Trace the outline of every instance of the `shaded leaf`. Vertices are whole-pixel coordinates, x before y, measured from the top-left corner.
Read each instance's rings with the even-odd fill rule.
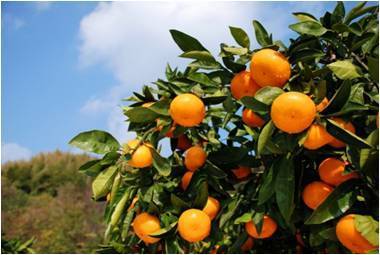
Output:
[[[117,172],[117,167],[115,166],[110,166],[105,170],[99,173],[92,183],[92,185],[93,199],[96,200],[107,195],[111,188],[115,175]]]

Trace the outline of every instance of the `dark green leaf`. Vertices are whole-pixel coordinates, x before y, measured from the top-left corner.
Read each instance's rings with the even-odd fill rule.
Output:
[[[169,116],[169,112],[168,111],[170,103],[171,102],[167,99],[163,99],[161,100],[156,102],[149,107],[149,110],[151,110],[158,114],[166,116]]]
[[[198,185],[197,190],[197,194],[194,200],[192,208],[203,209],[207,202],[208,198],[208,185],[206,181],[203,181]]]
[[[91,152],[99,154],[104,154],[108,152],[115,151],[119,149],[120,145],[116,139],[110,134],[104,131],[96,130],[90,130],[92,131],[83,132],[74,137],[69,143],[71,145],[79,148],[85,151]]]
[[[155,149],[151,149],[153,157],[153,165],[160,175],[165,176],[169,176],[171,172],[171,165],[169,160],[165,158],[161,157],[161,156]]]
[[[209,160],[215,164],[232,164],[238,162],[244,158],[247,154],[248,153],[248,149],[244,148],[232,147],[228,147],[226,146],[215,152],[210,153],[208,157]]]
[[[284,92],[281,88],[275,87],[267,86],[258,90],[255,95],[254,98],[263,103],[267,105],[271,105],[274,100],[275,99]]]
[[[256,39],[260,46],[264,47],[272,44],[272,41],[268,34],[268,33],[265,29],[261,24],[261,23],[256,20],[253,20],[253,24],[255,31]]]
[[[93,199],[96,200],[107,195],[110,190],[115,176],[117,172],[117,167],[115,166],[110,166],[105,170],[99,173],[95,179],[94,180],[92,184]]]
[[[190,208],[190,204],[189,206],[187,203],[177,196],[175,194],[171,193],[170,195],[170,199],[172,204],[176,209],[181,210],[187,209]]]
[[[277,171],[280,169],[276,162],[275,161],[267,171],[263,177],[263,181],[261,186],[259,190],[258,200],[258,204],[261,205],[265,203],[269,198],[271,198],[275,191],[274,186],[275,188],[275,179]]]
[[[198,60],[211,62],[215,62],[215,58],[211,55],[211,53],[207,51],[187,51],[180,55],[180,57],[194,59]]]
[[[230,31],[236,42],[241,46],[249,49],[250,45],[250,41],[248,36],[246,32],[242,29],[237,27],[231,27],[230,25]]]
[[[159,118],[159,114],[150,109],[146,107],[135,107],[126,111],[125,113],[128,117],[130,122],[141,123],[145,123],[154,121],[158,116]]]
[[[337,112],[346,104],[349,99],[349,98],[351,91],[351,83],[349,80],[345,80],[340,87],[336,92],[325,109],[321,113],[325,115]]]
[[[263,151],[271,137],[275,129],[275,127],[272,121],[269,121],[263,128],[260,133],[258,140],[257,150],[257,154],[260,155]]]
[[[172,37],[176,43],[184,52],[193,51],[207,51],[200,42],[196,39],[180,31],[172,29],[170,32],[172,36]]]
[[[338,1],[336,6],[333,12],[333,15],[337,17],[340,22],[344,17],[345,15],[345,10],[344,3],[340,1]]]
[[[233,216],[241,201],[241,199],[237,198],[235,198],[231,200],[230,201],[227,205],[222,211],[221,218],[220,216],[219,226],[220,228],[223,227],[226,222]]]
[[[209,78],[208,77],[206,74],[202,73],[191,73],[187,78],[191,80],[207,86],[218,86],[218,83],[215,82]]]
[[[293,14],[300,22],[311,21],[318,22],[318,20],[312,15],[308,13],[302,12],[294,12]]]
[[[155,232],[149,235],[149,236],[157,238],[163,238],[167,236],[173,232],[174,232],[178,223],[177,221],[170,224],[170,225]]]
[[[368,64],[369,72],[372,78],[375,82],[379,82],[379,59],[377,58],[372,57],[368,57],[367,60],[368,60]]]
[[[328,221],[338,217],[345,213],[348,209],[352,206],[356,199],[356,192],[354,188],[358,181],[357,179],[352,179],[343,183],[334,189],[321,205],[317,209],[313,211],[312,215],[306,220],[305,224],[309,225],[316,224],[321,224]]]
[[[261,112],[265,113],[269,112],[269,106],[266,104],[257,100],[256,98],[252,97],[245,96],[239,100],[243,103],[243,105],[249,109],[250,109],[256,112]]]
[[[80,165],[79,171],[84,173],[85,174],[89,176],[95,177],[103,168],[104,167],[100,164],[101,160],[92,160],[87,162],[81,166]]]

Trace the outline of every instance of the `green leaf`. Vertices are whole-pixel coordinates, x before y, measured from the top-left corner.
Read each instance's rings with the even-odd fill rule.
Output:
[[[210,52],[206,51],[187,51],[189,52],[185,52],[179,56],[183,58],[187,58],[194,59],[204,61],[214,62],[216,61],[215,59]]]
[[[219,223],[219,227],[222,228],[227,221],[233,216],[241,201],[241,199],[237,198],[233,198],[235,199],[230,200],[227,205],[223,208]]]
[[[117,204],[113,212],[111,217],[110,224],[112,227],[116,226],[119,221],[122,214],[126,206],[126,204],[130,197],[130,189],[126,189],[122,197]]]
[[[207,202],[208,198],[208,185],[206,181],[203,181],[198,185],[197,190],[197,194],[194,200],[192,208],[203,209]]]
[[[339,21],[340,21],[344,18],[345,14],[345,10],[344,3],[340,1],[338,1],[336,6],[333,12],[333,15],[337,17],[338,17]]]
[[[151,149],[153,157],[153,165],[160,175],[165,176],[169,176],[171,172],[171,167],[170,160],[162,157],[161,156],[155,149]]]
[[[296,12],[292,14],[298,19],[298,21],[302,22],[309,21],[318,22],[318,20],[312,15],[308,13],[300,12]]]
[[[367,60],[368,60],[368,64],[369,72],[371,76],[371,77],[375,82],[379,82],[379,59],[377,58],[372,57],[368,57]]]
[[[79,171],[89,176],[94,177],[103,169],[103,166],[100,164],[101,160],[92,160],[87,162],[81,166],[80,165]]]
[[[254,213],[252,212],[248,212],[246,213],[245,213],[239,217],[235,219],[234,224],[237,224],[246,223],[252,220],[253,216]]]
[[[250,41],[248,36],[246,32],[242,29],[237,27],[234,27],[230,26],[230,31],[236,42],[241,46],[245,48],[249,49],[250,45]]]
[[[379,222],[373,219],[371,216],[355,215],[355,226],[356,230],[360,232],[363,237],[373,245],[375,246],[379,246]]]
[[[334,62],[327,65],[330,70],[340,79],[344,80],[349,79],[354,79],[360,77],[361,77],[360,71],[358,67],[353,64],[348,60],[341,60]]]
[[[166,116],[169,116],[169,107],[170,103],[169,99],[163,99],[161,100],[156,102],[149,107],[149,110],[151,110],[158,114]]]
[[[172,37],[181,50],[185,52],[192,51],[207,51],[207,49],[203,47],[203,45],[196,39],[180,31],[172,29],[170,32]]]
[[[293,158],[287,159],[289,158],[282,158],[275,166],[279,168],[277,174],[274,187],[276,195],[276,201],[280,211],[286,222],[289,224],[291,216],[295,207],[294,202],[295,183],[294,168]]]
[[[275,179],[277,171],[280,169],[278,165],[276,160],[271,166],[263,178],[263,181],[261,186],[259,190],[258,201],[258,205],[261,205],[265,203],[268,199],[270,199],[275,192],[275,189],[272,187],[275,187]]]
[[[246,148],[230,147],[225,146],[218,150],[219,151],[212,152],[209,154],[208,159],[215,164],[231,164],[239,162],[247,155],[248,151]]]
[[[177,209],[181,211],[182,210],[190,208],[190,205],[174,194],[172,192],[170,195],[171,204]]]
[[[326,125],[326,129],[328,133],[329,133],[338,139],[342,141],[347,144],[360,148],[371,148],[373,147],[364,140],[353,133],[343,128],[334,121],[329,119],[327,119]]]
[[[266,86],[268,87],[264,87],[258,90],[255,95],[254,98],[261,102],[266,104],[267,105],[271,105],[274,100],[280,95],[285,92],[280,88],[276,87]]]
[[[210,79],[206,74],[202,73],[190,73],[187,78],[190,80],[194,81],[207,86],[211,86],[213,87],[218,86],[218,83]]]
[[[305,21],[290,25],[289,28],[296,32],[300,33],[301,34],[305,34],[315,36],[320,36],[327,32],[327,29],[322,26],[319,22],[311,21]]]
[[[378,159],[379,153],[377,149],[376,148],[378,146],[379,142],[379,134],[378,130],[374,130],[368,137],[366,140],[366,142],[374,147],[374,148],[370,149],[361,149],[360,152],[360,159],[359,166],[360,164],[360,169],[367,174],[368,174],[369,170],[372,169],[377,172],[378,170]]]
[[[261,155],[272,135],[275,129],[275,127],[272,121],[269,121],[263,128],[261,131],[258,139],[257,152],[258,155]]]
[[[269,36],[267,31],[265,29],[261,24],[261,23],[256,20],[253,20],[253,25],[255,30],[255,34],[257,42],[263,47],[267,46],[272,44],[272,40]]]
[[[265,113],[269,112],[269,105],[257,100],[256,98],[246,96],[240,99],[240,100],[245,107],[254,111],[255,112],[260,112]]]
[[[341,184],[334,189],[321,205],[315,210],[313,212],[309,218],[305,222],[306,225],[319,224],[329,221],[340,216],[346,212],[354,203],[356,199],[356,191],[354,188],[358,181],[357,179],[351,179]]]
[[[97,200],[102,197],[106,196],[109,191],[110,191],[113,181],[114,178],[118,168],[115,166],[110,166],[105,170],[99,173],[92,183],[92,187],[93,197],[94,200]]]
[[[347,15],[344,21],[347,25],[348,24],[353,20],[358,17],[365,14],[366,13],[374,10],[378,7],[376,6],[371,6],[366,8],[362,8],[365,6],[366,2],[360,2],[358,5],[351,9],[351,10]]]
[[[158,114],[152,110],[146,107],[135,107],[125,111],[125,115],[128,116],[130,122],[139,123],[146,123],[154,121],[158,116],[159,118],[159,114]]]
[[[223,50],[234,55],[244,55],[248,53],[248,49],[246,48],[229,47],[223,47]]]
[[[79,148],[85,151],[91,152],[99,154],[104,154],[109,152],[118,150],[120,147],[120,145],[116,139],[110,134],[104,131],[96,130],[90,130],[92,131],[83,132],[74,137],[69,143],[71,145]]]
[[[350,80],[345,80],[340,87],[336,92],[325,109],[321,113],[325,115],[337,112],[346,104],[349,99],[349,98],[351,91],[351,87],[352,85]]]
[[[178,221],[175,221],[168,226],[157,231],[149,235],[149,236],[157,238],[163,238],[169,235],[173,232],[174,232],[178,223]]]

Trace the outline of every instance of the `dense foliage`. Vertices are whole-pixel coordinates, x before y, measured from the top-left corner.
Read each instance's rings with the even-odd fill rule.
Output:
[[[84,162],[92,159],[86,155],[76,155],[55,151],[57,152],[40,154],[27,161],[13,161],[2,165],[2,209],[2,253],[29,253],[33,250],[38,253],[90,253],[94,251],[98,242],[101,242],[104,229],[102,221],[102,211],[105,205],[93,203],[90,198],[91,190],[91,184],[89,178],[83,175],[78,175],[77,170]]]
[[[378,169],[378,128],[376,124],[378,113],[378,6],[366,6],[362,2],[346,14],[344,3],[339,2],[334,10],[318,19],[307,13],[293,13],[299,22],[288,26],[299,36],[286,44],[273,38],[258,21],[253,21],[256,39],[261,48],[251,49],[251,41],[246,32],[236,27],[230,27],[231,34],[238,45],[220,44],[219,62],[197,39],[175,29],[169,32],[183,53],[179,56],[193,60],[183,72],[167,66],[165,80],[159,79],[150,86],[144,86],[141,93],[136,93],[126,100],[134,102],[123,109],[128,120],[129,130],[135,132],[141,144],[149,144],[153,159],[153,166],[139,169],[128,163],[131,159],[131,153],[108,133],[96,130],[84,132],[73,138],[70,143],[84,150],[105,155],[100,159],[90,161],[81,167],[81,171],[94,178],[92,186],[94,200],[103,200],[110,193],[110,199],[105,212],[105,220],[108,226],[101,252],[140,253],[162,252],[167,253],[208,253],[217,246],[220,253],[239,253],[247,237],[245,223],[252,221],[260,230],[264,215],[270,215],[279,226],[276,232],[271,238],[255,240],[251,253],[300,253],[335,253],[350,252],[336,239],[335,226],[341,217],[350,213],[363,215],[356,228],[373,246],[378,246]],[[297,91],[310,96],[316,105],[327,97],[328,105],[318,113],[315,121],[331,135],[348,145],[339,149],[326,145],[316,150],[305,149],[303,145],[308,134],[307,130],[296,134],[289,134],[278,129],[271,119],[271,105],[276,98],[288,91]],[[282,88],[269,86],[261,88],[253,97],[247,96],[237,100],[231,96],[230,87],[231,79],[238,73],[247,69],[253,54],[264,47],[279,51],[287,57],[291,65],[291,77]],[[345,172],[356,171],[359,177],[344,182],[336,187],[316,210],[309,209],[302,200],[302,191],[308,183],[319,180],[318,165],[328,157],[338,158],[346,163]],[[169,107],[174,97],[190,92],[199,97],[207,107],[206,115],[201,124],[190,128],[176,125],[171,139],[171,155],[166,158],[161,156],[160,140],[165,139],[173,124]],[[221,209],[212,223],[210,236],[200,242],[190,243],[181,238],[177,230],[177,222],[182,212],[189,208],[204,208],[209,195],[221,202]],[[202,144],[207,154],[206,164],[193,174],[189,187],[183,191],[180,182],[185,171],[182,150],[177,149],[179,138],[184,134],[194,144]],[[131,227],[131,223],[137,212],[148,212],[159,217],[161,230],[151,235],[162,239],[158,243],[147,245],[136,236]],[[241,107],[251,109],[266,121],[263,127],[252,128],[242,123]],[[237,179],[231,170],[239,166],[251,167],[251,175],[242,181]],[[356,132],[346,130],[335,121],[333,117],[339,117],[354,124]],[[134,207],[129,206],[136,195],[138,200]]]

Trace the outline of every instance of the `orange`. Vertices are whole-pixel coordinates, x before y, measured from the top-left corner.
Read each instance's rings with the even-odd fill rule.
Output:
[[[265,122],[261,117],[256,114],[250,109],[244,109],[243,113],[242,114],[242,119],[245,124],[251,127],[260,127],[264,125],[265,123]]]
[[[181,237],[187,241],[192,243],[200,241],[206,238],[210,234],[211,226],[211,221],[208,215],[204,212],[198,209],[188,209],[181,214],[178,221],[178,231]]]
[[[160,223],[159,219],[155,216],[144,212],[145,213],[138,214],[134,220],[132,225],[135,233],[138,237],[146,243],[149,244],[155,243],[159,241],[161,239],[157,238],[151,237],[149,235],[154,233],[159,230],[160,230]]]
[[[184,190],[186,190],[189,185],[194,172],[188,171],[183,175],[183,176],[181,180],[181,188]]]
[[[314,210],[315,209],[324,201],[333,190],[334,189],[330,186],[322,182],[318,181],[314,181],[314,182],[307,184],[302,193],[302,197],[305,204],[310,208]]]
[[[254,81],[251,77],[250,73],[247,71],[241,71],[240,73],[236,74],[233,78],[231,82],[231,93],[234,98],[238,100],[245,96],[249,96],[253,97],[258,89],[260,89],[260,88]]]
[[[220,204],[218,200],[210,196],[208,196],[208,199],[206,204],[204,208],[203,207],[203,212],[205,212],[210,218],[210,220],[213,220],[217,215],[220,209]]]
[[[332,141],[334,137],[330,135],[322,125],[316,124],[312,124],[308,130],[306,139],[304,142],[303,146],[308,149],[310,150],[314,150],[319,148],[327,144]]]
[[[321,180],[328,184],[335,186],[337,186],[343,182],[353,178],[358,178],[358,174],[355,172],[344,174],[345,167],[345,163],[335,158],[327,158],[320,164],[318,170]]]
[[[177,148],[181,150],[186,150],[192,146],[192,144],[190,140],[188,139],[186,135],[183,134],[178,137]]]
[[[347,122],[342,119],[338,118],[332,118],[332,120],[336,122],[338,125],[342,127],[346,130],[350,131],[351,133],[355,133],[355,128],[351,122]],[[342,148],[346,146],[346,144],[345,143],[341,141],[336,138],[335,138],[328,144],[331,146],[335,148]]]
[[[270,217],[266,215],[263,217],[263,221],[262,230],[260,234],[260,236],[257,232],[255,224],[254,225],[253,221],[250,221],[245,224],[245,228],[247,232],[251,237],[259,239],[269,238],[270,237],[274,234],[277,229],[277,223]]]
[[[177,96],[174,98],[170,105],[169,112],[172,119],[178,124],[185,127],[192,127],[196,126],[201,123],[205,116],[205,106],[201,99],[194,95],[189,93],[185,93]]]
[[[325,97],[316,107],[317,112],[322,112],[327,106],[329,102],[329,100]]]
[[[193,146],[187,150],[186,149],[184,163],[187,169],[187,170],[195,172],[193,171],[195,171],[204,165],[205,162],[207,157],[206,153],[202,147],[197,145],[195,146]]]
[[[127,149],[124,145],[124,152],[127,152],[131,150],[135,150],[134,151],[128,163],[131,166],[137,168],[142,168],[151,166],[153,162],[153,158],[151,150],[149,144],[143,144],[136,148],[139,143],[139,139],[135,139],[130,141],[127,143]]]
[[[235,175],[237,179],[241,179],[245,178],[251,174],[251,169],[249,167],[243,166],[239,166],[238,168],[234,169],[232,169],[233,174]]]
[[[271,49],[263,49],[253,54],[251,61],[250,69],[252,78],[259,86],[263,87],[268,86],[283,87],[289,79],[291,74],[291,67],[286,57],[279,52]]]
[[[273,102],[271,108],[271,117],[273,122],[276,127],[285,132],[290,134],[299,133],[303,131],[309,127],[312,123],[315,117],[316,113],[316,108],[314,102],[306,95],[302,93],[298,92],[286,92],[277,97]]]
[[[244,252],[246,252],[252,249],[254,244],[254,242],[253,238],[249,237],[248,237],[244,244],[242,245],[241,250]]]
[[[355,214],[350,214],[341,218],[338,222],[336,226],[336,234],[338,239],[342,245],[354,253],[366,253],[370,251],[378,248],[370,243],[369,241],[362,236],[360,232],[356,230],[355,223]]]

